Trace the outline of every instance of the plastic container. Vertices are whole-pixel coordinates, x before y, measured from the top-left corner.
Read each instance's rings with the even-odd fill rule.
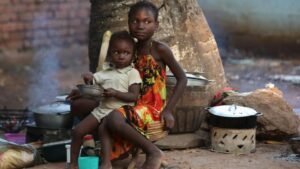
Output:
[[[86,157],[79,157],[78,161],[79,167],[79,169],[98,169],[99,165],[99,157],[93,156],[88,156]]]
[[[16,143],[17,144],[25,144],[26,142],[26,135],[23,133],[5,133],[4,136],[5,140]]]
[[[83,142],[83,154],[81,155],[88,156],[94,156],[96,155],[95,150],[95,142],[92,135],[86,135],[85,137],[84,135]]]
[[[83,142],[83,147],[88,147],[95,148],[95,142],[92,135],[86,135],[85,137],[84,135]]]

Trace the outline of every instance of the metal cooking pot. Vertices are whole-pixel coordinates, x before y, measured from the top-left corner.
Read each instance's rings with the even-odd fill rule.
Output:
[[[208,109],[210,117],[209,116],[209,121],[213,126],[222,128],[239,129],[246,129],[255,128],[256,126],[256,122],[257,116],[263,115],[261,114],[263,113],[259,113],[254,110],[254,109],[246,107],[234,105],[224,105],[220,106],[217,106],[209,108]]]
[[[200,73],[186,72],[187,81],[187,85],[188,87],[191,86],[191,87],[198,86],[202,87],[206,85],[213,80],[208,80],[208,79],[200,75]],[[176,84],[176,79],[174,75],[170,72],[167,72],[167,79],[166,84],[171,86]]]
[[[68,103],[64,102],[55,102],[53,103],[41,106],[31,110],[33,113],[34,119],[36,123],[37,127],[52,129],[68,128],[66,129],[68,129],[72,127],[73,123],[73,117],[70,112],[70,106]]]

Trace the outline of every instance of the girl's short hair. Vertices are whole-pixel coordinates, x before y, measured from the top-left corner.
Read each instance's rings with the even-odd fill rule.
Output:
[[[131,44],[134,48],[135,46],[135,42],[131,35],[130,35],[128,31],[124,30],[122,31],[114,32],[111,37],[109,43],[109,45],[110,47],[113,42],[114,44],[114,41],[119,40],[124,40]]]
[[[128,19],[129,19],[139,10],[143,9],[147,9],[151,11],[153,13],[155,21],[159,20],[158,19],[158,16],[159,10],[154,4],[148,1],[144,0],[142,1],[140,1],[136,3],[132,6],[131,7],[128,14]]]

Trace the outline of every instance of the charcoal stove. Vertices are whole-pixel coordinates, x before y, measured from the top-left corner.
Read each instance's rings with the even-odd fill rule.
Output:
[[[55,129],[39,127],[37,127],[35,123],[30,124],[26,125],[26,143],[38,141],[39,140],[43,142],[44,143],[49,143],[58,141],[67,140],[71,138],[71,129],[67,129],[63,128]]]
[[[28,118],[28,109],[11,109],[4,106],[4,107],[0,109],[0,129],[7,133],[17,133],[24,129]]]

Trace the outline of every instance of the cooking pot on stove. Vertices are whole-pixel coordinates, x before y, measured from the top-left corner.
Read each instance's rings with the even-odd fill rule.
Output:
[[[255,128],[256,124],[257,116],[263,115],[261,114],[263,113],[259,113],[254,110],[254,109],[247,107],[240,106],[234,105],[220,105],[222,106],[217,106],[209,108],[208,107],[209,115],[209,122],[215,127],[225,128],[234,129],[246,129]]]
[[[68,129],[72,127],[73,121],[73,117],[70,112],[70,104],[69,104],[65,102],[55,102],[50,104],[49,104],[38,107],[31,110],[33,112],[33,116],[36,123],[37,127],[52,129],[62,129],[60,128]]]

